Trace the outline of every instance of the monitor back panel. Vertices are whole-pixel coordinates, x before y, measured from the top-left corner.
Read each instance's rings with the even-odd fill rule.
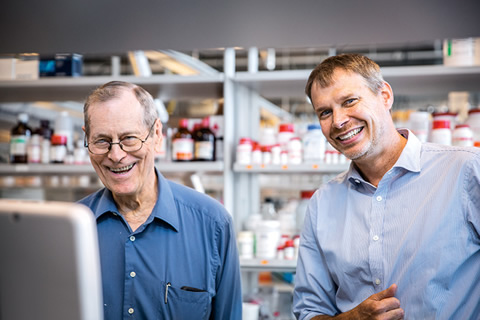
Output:
[[[85,207],[76,204],[55,202],[21,201],[0,199],[0,320],[42,319],[57,320],[95,320],[103,318],[100,270],[96,225],[92,213]]]

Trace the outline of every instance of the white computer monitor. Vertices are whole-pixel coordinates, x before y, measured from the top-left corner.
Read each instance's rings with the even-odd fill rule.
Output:
[[[47,320],[103,320],[103,311],[100,264],[96,224],[92,213],[87,207],[77,204],[62,202],[49,202],[0,199],[0,320],[21,320],[26,319]]]

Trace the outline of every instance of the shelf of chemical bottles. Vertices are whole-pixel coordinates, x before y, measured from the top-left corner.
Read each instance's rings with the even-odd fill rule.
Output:
[[[72,175],[95,174],[95,172],[91,164],[0,164],[0,175]],[[220,161],[210,162],[174,162],[161,162],[157,161],[156,166],[160,172],[222,172],[224,168],[224,164]]]
[[[424,66],[412,66],[382,67],[381,71],[386,81],[392,85],[395,94],[402,95],[419,95],[446,94],[450,91],[467,91],[476,92],[480,91],[480,66],[455,66],[433,65],[426,65]],[[312,70],[291,70],[269,71],[260,71],[255,73],[245,72],[236,72],[234,79],[235,82],[246,86],[254,90],[264,97],[276,97],[280,96],[297,97],[305,97],[304,90],[308,78]]]
[[[275,272],[295,272],[297,263],[297,259],[291,260],[267,259],[261,259],[257,258],[251,259],[244,259],[240,258],[240,266],[242,271],[251,271],[260,272],[264,271]]]
[[[116,80],[130,82],[140,85],[152,94],[156,98],[167,100],[168,99],[203,98],[221,98],[223,95],[223,89],[224,75],[221,73],[213,75],[194,75],[190,76],[174,75],[155,75],[148,77],[140,77],[129,75],[115,77],[109,76],[60,77],[41,78],[36,80],[16,80],[0,81],[0,102],[18,102],[41,101],[84,101],[88,94],[97,87],[112,80]]]
[[[235,172],[254,173],[339,173],[344,171],[348,169],[349,165],[349,161],[345,163],[334,164],[316,163],[310,163],[277,165],[269,164],[270,165],[256,164],[241,164],[235,163],[233,169]]]

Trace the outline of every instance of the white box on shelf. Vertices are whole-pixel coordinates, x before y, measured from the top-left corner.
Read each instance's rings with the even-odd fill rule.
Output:
[[[450,39],[444,40],[443,53],[444,61],[444,65],[449,66],[480,66],[480,38],[465,38],[463,39]]]
[[[0,80],[11,80],[15,79],[15,58],[1,58],[0,56]]]
[[[39,78],[39,62],[38,58],[30,58],[26,59],[20,58],[21,59],[16,59],[15,64],[15,78],[21,80],[35,80]]]

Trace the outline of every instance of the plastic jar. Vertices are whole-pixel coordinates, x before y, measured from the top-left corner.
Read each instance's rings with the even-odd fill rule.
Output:
[[[256,164],[258,165],[262,164],[262,149],[260,145],[258,144],[254,144],[252,151],[252,164]]]
[[[54,132],[56,135],[65,136],[66,138],[66,142],[67,150],[72,151],[73,151],[74,147],[73,140],[73,125],[72,120],[68,112],[69,111],[61,111],[59,115],[56,117],[54,127]],[[51,159],[51,161],[55,161],[53,160]]]
[[[280,144],[276,144],[271,147],[272,160],[272,164],[275,165],[280,165],[281,163],[281,149]]]
[[[299,137],[292,137],[289,142],[288,145],[288,163],[291,164],[301,164],[302,162],[302,152],[303,148],[302,143]]]
[[[308,130],[303,139],[303,150],[304,162],[323,162],[325,157],[325,153],[326,143],[325,138],[322,132],[319,124],[308,124]]]
[[[38,133],[34,133],[29,140],[28,144],[27,145],[27,155],[28,163],[40,163],[41,161],[41,146],[42,138]]]
[[[452,132],[450,129],[450,122],[447,120],[434,120],[433,123],[433,127],[430,140],[432,143],[436,143],[444,145],[451,145],[452,143]]]
[[[295,258],[295,248],[293,240],[287,240],[284,247],[284,259],[287,260],[294,260]]]
[[[62,135],[54,134],[51,139],[51,153],[50,158],[51,162],[56,163],[64,163],[67,155],[67,136]]]
[[[245,164],[250,164],[252,160],[252,156],[253,144],[251,139],[249,138],[241,138],[238,145],[237,146],[236,152],[237,156],[237,163],[240,164],[247,165]]]
[[[263,259],[274,259],[277,254],[277,249],[278,243],[280,239],[280,222],[277,220],[263,220],[258,222],[257,227],[255,232],[256,244],[256,257]]]
[[[272,154],[271,152],[272,146],[262,146],[262,164],[266,165],[270,165],[272,162]]]
[[[253,259],[254,257],[254,233],[251,231],[240,231],[237,239],[239,251],[239,257],[242,259]]]
[[[469,147],[473,146],[473,132],[468,124],[463,124],[459,125],[456,125],[454,132],[453,130],[452,139],[452,145],[456,146],[460,146]]]
[[[428,140],[431,123],[431,114],[428,112],[420,111],[416,111],[409,114],[408,127],[415,135],[422,142],[427,142]]]
[[[468,115],[469,115],[465,123],[468,124],[473,132],[473,139],[474,145],[476,144],[480,144],[480,109],[471,109],[473,110],[469,110]]]
[[[457,115],[457,113],[449,112],[443,112],[439,113],[432,113],[433,121],[441,120],[445,120],[449,121],[450,127],[449,127],[452,132],[456,125]]]
[[[287,148],[288,143],[293,136],[294,138],[294,125],[290,123],[284,123],[279,125],[279,129],[277,137],[277,141],[280,145],[282,148],[286,150]]]

